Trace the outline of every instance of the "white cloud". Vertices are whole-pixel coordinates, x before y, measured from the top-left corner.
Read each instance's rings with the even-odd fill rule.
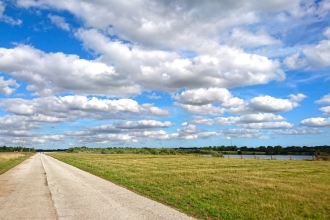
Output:
[[[251,48],[269,45],[281,45],[281,43],[279,40],[275,39],[271,36],[265,31],[261,30],[255,33],[253,33],[249,31],[248,30],[235,28],[236,29],[233,29],[230,37],[227,41],[227,43],[231,46],[241,47],[241,46],[249,48]]]
[[[289,111],[299,106],[299,102],[300,102],[307,97],[306,96],[302,94],[294,95],[290,94],[288,99],[275,98],[270,96],[262,96],[256,97],[250,100],[250,102],[244,104],[244,105],[237,107],[232,107],[230,110],[231,113],[236,114],[249,114],[259,112],[271,113],[280,112],[284,112]]]
[[[279,135],[302,135],[315,134],[319,134],[323,133],[322,131],[316,128],[311,128],[307,129],[290,129],[276,130],[275,129],[274,134]]]
[[[311,118],[305,119],[300,122],[300,126],[301,125],[309,127],[330,127],[330,118],[324,118],[319,117],[315,118]]]
[[[66,134],[70,135],[74,134],[76,136],[94,136],[99,134],[110,133],[119,133],[138,132],[152,130],[160,128],[167,128],[173,126],[172,122],[167,121],[163,122],[152,120],[141,120],[137,121],[122,121],[116,122],[112,124],[107,124],[98,126],[90,127],[86,127],[83,131],[79,132],[67,132]]]
[[[319,109],[321,111],[326,114],[330,114],[330,106],[325,106],[327,107],[323,107]]]
[[[279,129],[292,128],[295,126],[292,124],[287,122],[283,122],[283,121],[281,122],[264,122],[258,123],[240,124],[239,126],[244,128],[253,129]]]
[[[7,96],[12,94],[19,86],[19,85],[16,81],[12,79],[6,80],[5,81],[3,76],[0,76],[0,94],[3,94]]]
[[[314,46],[310,46],[306,47],[303,51],[306,57],[312,68],[316,68],[328,66],[330,65],[330,27],[328,27],[324,32],[325,37],[329,39],[320,41],[318,45]]]
[[[212,104],[202,105],[200,106],[196,105],[182,104],[175,102],[174,104],[175,106],[179,106],[184,109],[184,111],[188,112],[189,113],[197,114],[212,115],[221,115],[225,112],[225,108],[213,106]]]
[[[283,62],[286,67],[290,69],[299,69],[307,66],[308,64],[307,60],[305,58],[301,58],[299,53],[296,53],[290,56],[285,58]]]
[[[269,96],[266,96],[262,97],[258,97],[251,99],[250,104],[249,102],[249,107],[257,111],[264,112],[284,112],[289,111],[298,106],[298,103],[294,101],[286,99],[280,99]]]
[[[223,129],[222,131],[221,129],[221,133],[226,139],[239,138],[249,138],[247,139],[256,138],[264,138],[260,131],[255,129]]]
[[[133,135],[138,138],[142,138],[147,141],[158,140],[174,140],[178,138],[179,134],[177,133],[168,134],[166,131],[162,130],[157,130],[159,131],[150,131],[134,132]]]
[[[0,23],[1,21],[7,23],[11,25],[20,25],[22,24],[22,20],[18,19],[16,20],[13,18],[4,14],[5,9],[5,5],[1,0],[0,3]]]
[[[193,116],[191,120],[192,123],[208,125],[208,126],[215,125],[226,126],[231,125],[238,122],[239,121],[239,117],[233,117],[223,118],[225,117],[210,118],[203,116]]]
[[[153,106],[152,108],[151,106],[149,110],[152,115],[158,116],[163,117],[161,116],[166,116],[172,113],[168,110],[164,109],[163,109],[156,107]]]
[[[75,0],[69,1],[41,0],[37,1],[27,0],[18,0],[17,4],[22,7],[37,7],[47,9],[53,8],[57,10],[62,10],[69,11],[82,20],[85,27],[91,27],[104,30],[111,26],[109,33],[115,33],[122,38],[133,42],[137,42],[148,47],[188,49],[194,47],[207,39],[217,41],[217,37],[219,33],[223,33],[236,26],[251,25],[259,23],[263,19],[268,19],[260,12],[268,12],[275,13],[284,9],[290,15],[294,8],[304,13],[299,0],[288,1],[278,0],[267,1],[261,4],[258,0],[243,2],[211,1],[206,3],[197,1],[160,1],[150,0],[142,2],[125,0],[121,1],[85,1]]]
[[[187,90],[180,93],[182,94],[175,94],[174,97],[179,103],[193,105],[203,105],[216,103],[223,102],[227,102],[230,98],[231,100],[232,96],[230,92],[226,89],[222,88],[207,88],[209,89],[199,88],[201,89],[197,89]]]
[[[135,143],[139,141],[133,136],[126,134],[98,134],[89,136],[87,135],[82,136],[78,135],[77,137],[74,133],[69,134],[71,135],[67,135],[70,137],[76,139],[77,142],[82,143],[98,143],[105,144],[111,142],[123,144],[121,143]]]
[[[122,129],[139,129],[156,128],[164,128],[171,127],[172,125],[172,123],[168,121],[163,122],[152,120],[141,120],[139,121],[133,121],[119,122],[114,124],[115,127]]]
[[[148,98],[153,99],[159,99],[163,97],[156,95],[156,93],[152,93],[151,95],[147,95]]]
[[[274,122],[283,121],[286,119],[279,115],[275,115],[271,113],[257,113],[259,114],[254,114],[244,115],[239,117],[240,123],[252,123],[269,122]]]
[[[40,125],[37,123],[32,122],[25,116],[13,116],[5,115],[7,116],[0,117],[0,126],[2,130],[28,130],[33,129],[40,128]]]
[[[202,88],[196,89],[186,90],[180,93],[173,96],[173,98],[179,102],[175,102],[174,105],[182,107],[185,111],[190,113],[201,114],[220,115],[224,113],[225,109],[224,107],[238,106],[244,104],[243,100],[236,97],[233,97],[231,93],[227,89],[221,88]],[[218,107],[211,105],[215,103],[223,103]]]
[[[229,117],[225,118],[226,117],[209,118],[202,116],[193,116],[191,120],[192,123],[208,125],[209,126],[214,125],[227,126],[235,124],[241,127],[248,128],[265,128],[263,129],[277,128],[286,127],[284,128],[292,127],[293,125],[283,121],[286,119],[279,115],[275,115],[270,113],[260,113],[258,114],[252,114],[240,116],[233,117]]]
[[[246,53],[240,49],[235,49],[215,43],[205,46],[198,55],[191,59],[183,58],[176,52],[147,49],[138,45],[124,43],[116,41],[112,41],[102,33],[96,30],[88,30],[80,29],[75,35],[83,41],[85,46],[93,50],[96,54],[100,54],[99,60],[110,65],[116,63],[116,72],[123,74],[129,74],[134,81],[144,86],[145,89],[170,91],[176,91],[182,88],[193,89],[203,87],[231,87],[247,85],[265,84],[273,80],[284,81],[285,75],[280,68],[280,63],[262,56]]]
[[[54,24],[58,27],[64,30],[69,31],[70,31],[70,27],[68,23],[65,22],[65,18],[60,16],[54,15],[49,14],[48,17],[51,21]]]
[[[132,114],[136,117],[140,115],[146,114],[150,116],[163,116],[170,112],[156,107],[151,104],[146,104],[140,105],[135,100],[129,99],[121,99],[117,100],[105,99],[101,99],[94,97],[89,98],[84,96],[75,96],[69,96],[57,97],[53,96],[36,98],[31,100],[27,100],[18,98],[10,99],[4,99],[0,100],[0,107],[4,108],[7,112],[12,113],[17,115],[28,116],[30,121],[49,122],[53,123],[58,122],[73,121],[80,117],[87,118],[105,119],[108,118],[117,118],[125,114],[129,115]]]
[[[177,129],[178,137],[176,138],[181,139],[189,140],[196,139],[206,139],[213,136],[217,136],[220,134],[216,132],[209,132],[200,130],[195,127],[197,126],[190,124],[187,123],[183,124],[183,129]]]
[[[330,93],[326,95],[325,95],[319,100],[315,101],[315,103],[320,104],[330,104]]]
[[[81,59],[75,55],[66,55],[62,53],[46,53],[29,46],[24,45],[20,45],[12,49],[0,48],[0,71],[10,74],[15,78],[25,81],[29,84],[27,89],[31,91],[36,91],[36,95],[49,95],[61,93],[69,91],[78,94],[93,94],[111,96],[127,96],[133,94],[139,94],[141,90],[140,86],[134,83],[126,76],[117,74],[112,66],[108,66],[103,63]]]

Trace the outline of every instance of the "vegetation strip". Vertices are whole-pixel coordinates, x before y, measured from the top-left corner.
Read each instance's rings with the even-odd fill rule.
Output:
[[[33,155],[35,153],[16,153],[10,152],[12,153],[0,153],[0,174],[2,174],[19,164]]]
[[[188,155],[148,155],[128,154],[52,153],[51,156],[101,177],[143,195],[173,207],[199,219],[330,219],[330,163],[326,161],[285,161],[230,159],[214,157],[204,157]]]

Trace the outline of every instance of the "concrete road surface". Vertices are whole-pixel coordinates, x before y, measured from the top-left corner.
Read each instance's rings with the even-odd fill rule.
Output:
[[[171,219],[175,220],[184,219],[194,219],[184,214],[166,206],[141,196],[88,173],[66,164],[43,154],[37,154],[22,163],[4,174],[0,175],[0,220],[15,219],[94,219],[120,220],[122,219],[133,220],[144,220]]]

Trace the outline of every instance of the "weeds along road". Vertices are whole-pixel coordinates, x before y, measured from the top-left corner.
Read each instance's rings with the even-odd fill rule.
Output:
[[[161,219],[194,219],[190,217],[166,206],[131,192],[114,184],[71,166],[43,154],[36,154],[19,165],[0,176],[0,220],[13,219],[106,219],[120,220],[125,219],[129,220],[148,219],[152,220]]]

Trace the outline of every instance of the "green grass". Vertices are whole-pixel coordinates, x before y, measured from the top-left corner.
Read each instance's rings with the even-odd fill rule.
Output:
[[[323,161],[290,161],[243,159],[233,159],[178,155],[123,155],[54,153],[49,155],[115,183],[150,198],[170,206],[199,219],[330,219],[330,163]]]
[[[13,167],[19,164],[25,160],[35,154],[33,153],[0,153],[0,174],[2,174],[4,173]]]

